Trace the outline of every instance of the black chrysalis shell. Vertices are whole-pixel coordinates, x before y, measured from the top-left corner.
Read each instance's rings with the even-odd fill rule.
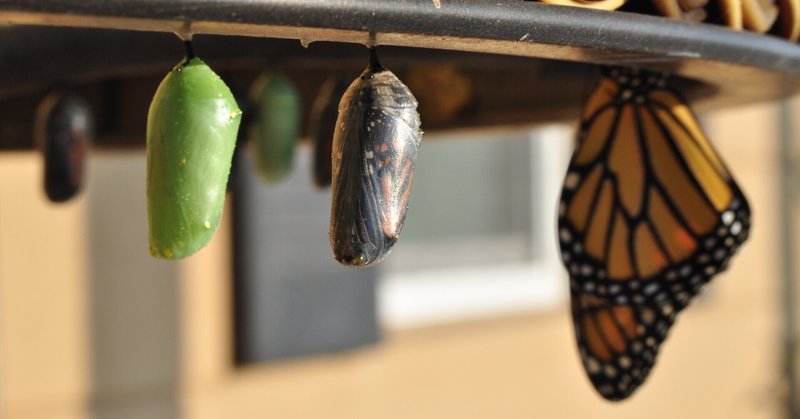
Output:
[[[321,87],[312,109],[310,118],[312,125],[310,129],[311,140],[314,148],[313,177],[315,185],[319,187],[329,187],[332,179],[332,152],[333,138],[338,117],[338,106],[341,99],[350,84],[348,80],[338,77],[331,77]]]
[[[94,136],[94,119],[88,104],[75,94],[69,93],[52,93],[43,100],[37,111],[35,127],[35,141],[42,151],[44,160],[44,189],[49,200],[53,202],[64,202],[74,197],[80,190],[84,182],[85,175],[86,155]]]
[[[336,260],[346,266],[363,267],[379,262],[387,255],[397,240],[404,222],[414,171],[414,165],[422,135],[416,100],[406,86],[391,72],[381,67],[372,49],[372,63],[348,88],[339,105],[339,115],[334,136],[332,159],[332,201],[330,231],[330,240]]]

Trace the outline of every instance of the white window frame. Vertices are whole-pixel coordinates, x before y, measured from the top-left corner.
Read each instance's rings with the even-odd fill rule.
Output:
[[[551,310],[566,301],[568,294],[566,274],[560,262],[556,236],[556,210],[562,182],[573,144],[574,127],[560,124],[531,129],[528,134],[532,144],[530,159],[535,170],[531,170],[530,180],[532,207],[544,209],[531,212],[532,255],[528,260],[516,263],[503,263],[474,266],[447,266],[419,271],[383,270],[378,289],[379,321],[388,328],[409,328],[489,317]],[[552,232],[552,234],[541,234],[537,232]]]

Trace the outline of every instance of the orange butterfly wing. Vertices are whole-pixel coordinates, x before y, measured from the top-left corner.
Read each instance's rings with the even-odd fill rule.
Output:
[[[635,306],[617,305],[595,297],[572,293],[572,308],[575,331],[582,362],[591,382],[601,395],[610,400],[622,400],[634,392],[646,379],[655,361],[660,345],[664,340],[678,312],[674,307],[667,303],[656,309],[646,306]]]
[[[626,327],[648,328],[641,320],[643,313],[680,312],[715,274],[725,269],[731,257],[747,237],[750,225],[750,211],[746,199],[706,137],[688,106],[667,84],[664,76],[635,70],[609,69],[586,103],[578,142],[565,179],[559,210],[559,235],[562,259],[569,272],[578,340],[582,351],[603,359],[597,351],[604,347],[588,336],[620,337],[618,341],[630,346],[643,336],[613,330],[614,322],[601,322],[590,328],[585,318],[598,316],[588,313],[628,313]],[[649,359],[637,359],[634,354],[625,355],[643,372],[640,378],[629,377],[624,384],[620,374],[604,381],[593,375],[585,358],[584,363],[594,384],[608,399],[626,398],[645,378],[656,357],[654,352]],[[662,332],[646,335],[659,346],[673,320],[672,314]],[[600,385],[611,385],[613,390],[602,391]],[[618,347],[606,346],[607,351]]]
[[[579,138],[564,184],[559,211],[559,234],[562,257],[573,282],[582,293],[612,300],[620,304],[656,304],[671,300],[682,308],[714,274],[724,270],[730,257],[747,237],[750,220],[750,211],[745,197],[708,141],[687,105],[657,77],[647,73],[623,74],[606,77],[588,101]]]

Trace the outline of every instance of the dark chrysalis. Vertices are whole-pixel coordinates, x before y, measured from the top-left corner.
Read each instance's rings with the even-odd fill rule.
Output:
[[[338,77],[332,77],[323,84],[312,109],[310,118],[312,125],[310,129],[312,143],[314,148],[313,177],[315,185],[319,187],[329,187],[332,179],[332,160],[331,156],[334,134],[338,117],[338,107],[340,100],[350,84],[348,80]]]
[[[414,165],[422,135],[416,100],[407,87],[391,72],[382,67],[373,48],[370,65],[348,88],[339,105],[339,115],[334,136],[332,159],[332,201],[330,231],[330,239],[335,258],[342,264],[351,267],[364,267],[378,262],[386,256],[396,242],[403,226],[414,173]]]
[[[192,255],[206,245],[213,236],[222,216],[227,181],[238,130],[242,114],[230,90],[218,75],[192,53],[191,44],[187,42],[187,56],[161,82],[150,105],[147,121],[147,193],[148,203],[149,249],[151,255],[158,258],[177,259]]]
[[[274,183],[279,181],[289,174],[292,168],[294,159],[294,152],[300,132],[301,103],[299,95],[291,80],[282,74],[274,72],[264,74],[254,83],[252,95],[256,110],[256,117],[254,123],[254,142],[256,166],[261,177],[266,183]]]
[[[49,200],[53,202],[66,202],[77,194],[83,185],[85,176],[86,155],[94,136],[94,119],[87,103],[73,93],[52,93],[45,98],[38,108],[35,127],[35,141],[42,151],[44,159],[44,189]]]

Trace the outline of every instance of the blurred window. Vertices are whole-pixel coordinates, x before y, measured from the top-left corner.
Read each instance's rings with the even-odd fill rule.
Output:
[[[383,265],[379,310],[384,325],[401,327],[521,311],[537,310],[558,305],[565,297],[565,284],[556,249],[555,229],[557,201],[572,143],[573,129],[559,125],[524,131],[477,132],[425,138],[420,153],[405,226],[401,241]]]

